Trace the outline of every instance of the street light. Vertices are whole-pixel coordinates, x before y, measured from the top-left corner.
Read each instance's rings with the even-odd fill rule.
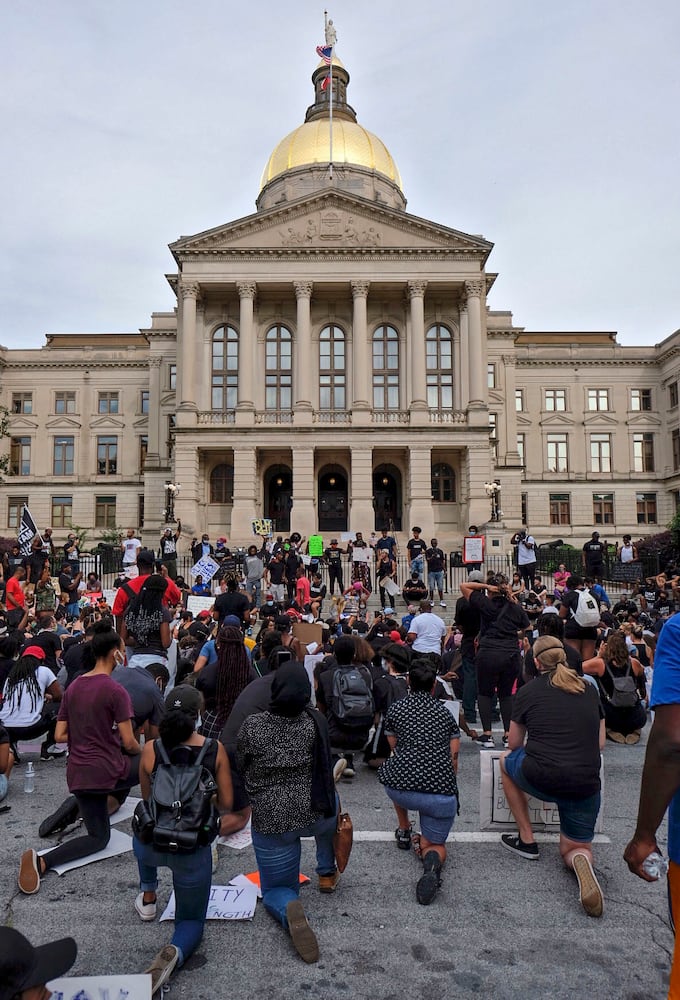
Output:
[[[174,507],[176,497],[179,493],[182,485],[166,481],[165,484],[165,493],[166,497],[165,504],[165,508],[163,512],[165,519],[165,523],[175,522]]]
[[[497,481],[487,482],[484,485],[485,492],[491,503],[491,515],[490,520],[498,522],[502,516],[502,511],[499,504],[501,489],[501,484]]]

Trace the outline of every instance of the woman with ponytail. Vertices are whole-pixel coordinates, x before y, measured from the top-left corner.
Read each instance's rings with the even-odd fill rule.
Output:
[[[152,992],[156,993],[167,980],[175,968],[182,965],[194,951],[202,938],[210,892],[212,870],[211,845],[207,844],[187,853],[170,853],[159,850],[152,844],[143,844],[135,835],[133,845],[140,876],[140,891],[135,900],[135,909],[142,922],[154,921],[157,910],[157,867],[171,868],[175,898],[175,930],[170,944],[162,948],[146,971],[152,975]],[[165,698],[166,714],[159,727],[159,739],[145,744],[140,765],[140,787],[145,802],[150,799],[152,777],[160,762],[158,747],[160,741],[172,764],[182,767],[193,764],[205,743],[210,744],[201,763],[214,776],[217,786],[217,805],[222,814],[232,809],[233,791],[228,757],[222,744],[215,740],[208,740],[197,732],[204,703],[201,693],[190,685],[179,685]]]
[[[42,878],[50,868],[93,854],[105,848],[110,838],[109,813],[118,807],[138,780],[138,765],[141,748],[134,735],[131,721],[133,712],[129,694],[111,678],[112,671],[124,658],[122,641],[108,621],[99,622],[84,654],[86,672],[75,679],[64,693],[57,718],[55,736],[56,742],[67,742],[69,750],[66,777],[71,795],[41,827],[41,835],[47,823],[53,831],[59,823],[66,825],[81,814],[87,835],[73,839],[39,857],[34,849],[28,849],[22,856],[18,880],[19,889],[28,895],[38,892]]]
[[[535,861],[539,854],[532,829],[527,802],[529,796],[557,804],[560,820],[560,853],[567,868],[574,871],[579,885],[580,901],[587,915],[598,917],[603,913],[603,895],[592,866],[592,844],[600,803],[600,753],[606,739],[603,714],[596,689],[568,667],[564,647],[558,638],[546,635],[535,640],[533,654],[538,676],[519,690],[515,697],[509,734],[509,751],[501,757],[502,782],[506,798],[518,827],[518,835],[503,834],[501,839],[504,846],[522,858]]]

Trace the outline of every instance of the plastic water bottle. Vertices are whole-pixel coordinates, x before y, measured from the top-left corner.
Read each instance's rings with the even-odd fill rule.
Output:
[[[35,786],[35,771],[33,762],[31,761],[27,763],[24,779],[24,793],[33,793]]]
[[[644,872],[652,878],[657,879],[665,877],[668,871],[668,861],[657,851],[653,851],[646,857],[641,866]]]

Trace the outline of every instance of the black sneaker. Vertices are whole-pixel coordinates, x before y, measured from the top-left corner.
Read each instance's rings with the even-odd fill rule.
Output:
[[[519,835],[507,834],[502,834],[501,838],[501,842],[506,848],[515,853],[528,860],[537,860],[539,856],[539,851],[537,843],[525,843],[520,839]]]
[[[476,741],[478,745],[482,748],[487,749],[495,749],[495,743],[493,738],[490,734],[486,734],[482,733],[477,737]]]
[[[508,749],[509,747],[509,739],[507,735],[504,735],[502,739],[502,745],[504,749]]]
[[[398,848],[406,851],[410,850],[411,842],[412,828],[410,827],[406,829],[402,828],[397,828],[395,831],[395,837]]]
[[[434,899],[441,884],[441,861],[436,851],[428,851],[423,860],[424,873],[419,880],[416,887],[416,897],[418,902],[422,905],[429,905]]]
[[[46,743],[42,743],[40,751],[40,759],[44,761],[52,759],[57,759],[66,756],[67,751],[58,749],[53,744],[50,748]]]
[[[75,822],[79,814],[79,807],[77,801],[73,795],[69,795],[65,800],[52,814],[43,821],[39,827],[39,837],[45,838],[62,831]]]

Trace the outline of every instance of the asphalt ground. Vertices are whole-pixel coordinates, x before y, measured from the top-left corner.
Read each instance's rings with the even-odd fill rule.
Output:
[[[479,748],[463,737],[460,761],[461,814],[456,822],[442,889],[431,907],[419,906],[414,895],[420,866],[412,852],[398,851],[394,841],[395,815],[374,773],[359,763],[355,779],[340,781],[342,803],[352,816],[357,837],[349,864],[334,895],[320,895],[315,885],[313,844],[303,843],[303,871],[313,877],[301,898],[319,940],[321,956],[317,965],[305,965],[260,902],[252,922],[208,922],[200,948],[171,982],[169,997],[196,1000],[251,997],[395,1000],[411,995],[427,1000],[475,997],[520,1000],[605,997],[617,1000],[662,1000],[666,995],[673,940],[667,917],[665,885],[646,884],[629,874],[621,854],[633,828],[646,733],[638,747],[606,745],[605,760],[604,842],[595,845],[595,868],[606,896],[603,919],[588,918],[580,908],[575,878],[561,866],[555,842],[542,842],[539,861],[527,862],[502,849],[497,833],[479,833]],[[31,753],[37,771],[34,795],[23,793],[23,764],[14,768],[7,803],[13,808],[0,816],[0,898],[3,918],[38,944],[68,934],[78,941],[79,952],[74,975],[140,972],[171,935],[170,923],[140,923],[132,907],[137,890],[136,862],[130,853],[59,876],[49,873],[36,896],[23,896],[15,886],[20,854],[26,848],[51,846],[37,837],[37,827],[66,794],[65,761],[41,762]],[[252,847],[239,851],[220,846],[215,885],[257,868]],[[161,871],[159,914],[171,890],[170,873]],[[129,821],[117,827],[129,833]]]

